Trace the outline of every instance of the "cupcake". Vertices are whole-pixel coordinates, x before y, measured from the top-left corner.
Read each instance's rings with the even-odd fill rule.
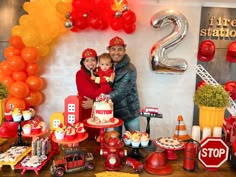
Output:
[[[143,147],[147,147],[149,142],[149,134],[145,132],[144,131],[141,135],[140,139],[141,141],[141,146]]]
[[[18,108],[14,108],[13,112],[12,113],[13,120],[16,122],[20,122],[22,118],[22,113],[20,109]]]
[[[127,131],[123,134],[123,137],[122,137],[125,144],[126,145],[130,145],[131,143],[131,139],[132,135],[131,132]]]
[[[132,133],[131,141],[132,147],[136,147],[135,148],[140,146],[140,136],[141,138],[140,132],[135,131],[135,132]]]
[[[38,124],[39,125],[33,125],[32,127],[32,131],[31,129],[32,134],[37,134],[41,133],[42,129],[42,127]]]
[[[32,118],[35,117],[36,111],[35,112],[34,108],[29,108],[30,113],[31,111],[31,116]]]
[[[25,120],[30,120],[32,116],[32,113],[28,110],[26,110],[22,112],[23,114],[24,121]]]
[[[63,128],[57,127],[55,131],[54,130],[54,134],[57,140],[62,140],[64,138],[65,132]]]
[[[32,125],[30,124],[25,124],[22,128],[24,134],[31,134]]]
[[[75,139],[77,136],[76,131],[74,127],[69,126],[69,127],[66,128],[65,133],[65,138],[67,141],[71,141]]]
[[[83,128],[85,127],[80,127],[76,129],[77,137],[79,138],[83,138],[85,136],[86,132],[87,131]]]

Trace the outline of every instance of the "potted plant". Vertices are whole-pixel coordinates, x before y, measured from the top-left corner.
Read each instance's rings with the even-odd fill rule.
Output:
[[[1,125],[3,117],[4,117],[4,102],[6,98],[7,98],[9,93],[7,88],[4,84],[0,82],[0,125]]]
[[[224,118],[225,109],[230,103],[230,97],[229,93],[225,90],[223,86],[219,85],[211,85],[205,84],[196,90],[194,97],[194,102],[199,108],[199,124],[201,129],[206,126],[212,128],[217,127],[215,126],[222,127]]]

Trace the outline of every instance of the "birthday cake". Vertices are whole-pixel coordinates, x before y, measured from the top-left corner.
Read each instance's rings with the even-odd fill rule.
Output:
[[[113,115],[113,103],[111,99],[107,98],[105,94],[102,94],[98,97],[97,97],[95,102],[94,103],[91,118],[87,120],[89,124],[100,125],[114,124],[118,123],[118,119],[114,118]]]

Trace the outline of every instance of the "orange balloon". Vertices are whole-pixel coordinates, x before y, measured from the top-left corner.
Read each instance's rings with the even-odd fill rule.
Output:
[[[6,76],[4,77],[3,77],[1,82],[7,86],[8,88],[9,89],[14,82],[15,82],[11,76]]]
[[[7,61],[10,68],[11,69],[14,71],[21,71],[25,69],[26,65],[23,59],[19,56],[13,56],[11,57],[7,60]]]
[[[12,78],[16,81],[25,81],[27,79],[27,75],[26,72],[22,71],[15,71],[14,73],[13,71]]]
[[[10,67],[7,60],[3,60],[0,64],[0,69],[4,74],[5,75],[9,76],[12,75],[13,71]]]
[[[25,46],[20,36],[11,36],[9,40],[9,42],[11,45],[12,46],[17,49],[21,49],[20,50],[24,48]]]
[[[26,80],[25,82],[27,83],[31,91],[38,91],[42,89],[43,85],[43,81],[40,77],[36,76],[29,76]]]
[[[21,50],[19,49],[17,49],[11,46],[10,46],[6,48],[5,47],[4,54],[5,58],[9,58],[16,55],[17,56],[19,56],[21,54]]]
[[[12,106],[15,108],[20,108],[21,110],[25,110],[26,106],[26,103],[24,99],[16,98],[17,97],[13,97],[9,98],[6,102],[5,109],[8,110],[10,110],[8,109]]]
[[[36,63],[31,63],[26,66],[26,70],[29,76],[30,75],[37,75],[38,74],[40,70],[40,66]]]
[[[39,55],[38,50],[34,47],[25,47],[21,52],[21,57],[28,63],[34,63],[38,61],[39,59]]]
[[[34,106],[34,107],[39,105],[42,101],[43,99],[43,94],[39,91],[35,91],[37,92],[30,92],[29,97],[28,95],[25,99],[26,101],[29,105],[30,106]]]
[[[28,96],[29,94],[29,87],[26,83],[21,81],[16,81],[18,82],[13,83],[10,88],[10,94],[17,98],[24,98]]]

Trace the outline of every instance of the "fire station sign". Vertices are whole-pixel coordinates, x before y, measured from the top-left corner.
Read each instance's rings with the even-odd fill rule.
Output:
[[[206,169],[216,169],[220,167],[228,158],[229,148],[221,138],[209,137],[205,138],[200,144],[201,144],[201,148],[199,154],[199,160]]]

